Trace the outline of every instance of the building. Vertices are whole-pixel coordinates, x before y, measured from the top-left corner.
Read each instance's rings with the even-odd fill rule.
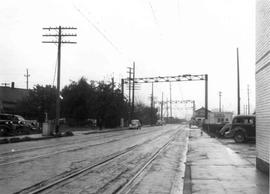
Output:
[[[12,84],[12,87],[1,87],[0,85],[0,112],[5,113],[14,113],[16,105],[17,102],[22,99],[26,96],[27,96],[29,91],[25,89],[16,88],[15,89],[14,84]]]
[[[205,119],[205,109],[206,108],[202,107],[199,109],[195,110],[194,114],[192,119],[193,119],[198,123],[202,123]],[[209,114],[210,113],[212,112],[208,110],[208,116]]]
[[[210,124],[219,124],[228,123],[232,123],[233,116],[233,112],[210,112],[208,115],[208,120]]]
[[[256,167],[261,170],[265,172],[269,173],[269,159],[270,125],[270,0],[257,0],[256,3],[256,66],[255,70],[256,76],[256,149],[257,153],[256,160]]]

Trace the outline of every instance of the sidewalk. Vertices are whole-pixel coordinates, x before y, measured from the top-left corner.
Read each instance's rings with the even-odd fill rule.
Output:
[[[246,160],[229,148],[222,144],[214,138],[210,138],[205,132],[201,137],[201,129],[191,129],[189,137],[189,146],[187,156],[186,170],[184,184],[184,194],[192,193],[219,194],[227,193],[230,194],[236,193],[265,194],[269,194],[269,177],[256,169],[256,167],[250,162]]]

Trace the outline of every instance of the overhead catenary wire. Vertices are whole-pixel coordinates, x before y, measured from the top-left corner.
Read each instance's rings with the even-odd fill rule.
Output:
[[[123,54],[120,50],[107,35],[99,29],[99,27],[86,16],[74,3],[73,5],[74,9],[79,13],[80,13],[81,16],[87,20],[89,24],[91,24],[94,29],[110,44],[119,54]]]

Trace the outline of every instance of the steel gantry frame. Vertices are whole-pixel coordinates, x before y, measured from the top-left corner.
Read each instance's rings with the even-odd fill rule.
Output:
[[[191,81],[205,81],[205,119],[208,119],[208,74],[190,75],[192,74],[183,74],[185,75],[169,76],[161,76],[155,77],[137,78],[131,78],[132,82],[137,83],[149,83],[166,82],[172,82]],[[127,79],[122,79],[122,92],[124,96],[124,84],[128,84],[130,80],[130,78],[125,78]]]

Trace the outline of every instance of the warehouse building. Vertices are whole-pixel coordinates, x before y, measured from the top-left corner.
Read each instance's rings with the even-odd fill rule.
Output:
[[[257,168],[265,172],[269,173],[269,159],[270,125],[270,0],[257,0],[256,3],[256,151],[257,149],[256,164]]]

